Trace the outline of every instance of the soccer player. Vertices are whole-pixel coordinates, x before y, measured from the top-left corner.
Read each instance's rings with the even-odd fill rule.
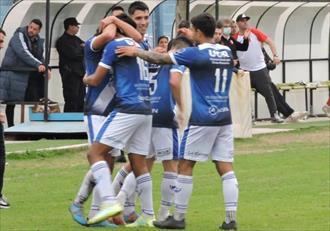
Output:
[[[111,78],[105,78],[103,82],[96,87],[88,87],[85,102],[85,109],[84,107],[85,114],[84,118],[87,128],[87,132],[90,144],[94,141],[95,135],[103,121],[112,109],[112,100],[115,93],[113,85],[109,80]],[[85,56],[86,72],[88,76],[94,73],[102,56],[103,47],[104,47],[106,43],[114,39],[116,33],[116,29],[118,28],[138,41],[142,40],[141,35],[135,30],[136,29],[124,21],[120,20],[121,16],[116,17],[110,16],[101,21],[105,21],[104,28],[101,33],[97,34],[87,41],[85,47]],[[83,214],[83,204],[87,199],[93,188],[95,183],[91,171],[88,171],[84,179],[77,195],[69,210],[71,213],[75,221],[82,225],[87,225],[87,222]],[[94,190],[92,206],[88,217],[92,218],[99,209],[100,203],[100,199]],[[113,156],[119,156],[119,150],[113,149],[110,155],[106,155],[106,159],[112,172],[113,166]],[[107,222],[103,222],[96,225],[109,227],[114,226]],[[126,17],[122,18],[125,20]]]
[[[128,9],[128,12],[130,16],[137,25],[137,29],[144,38],[148,28],[149,22],[149,8],[144,2],[140,1],[135,1],[131,3]],[[114,189],[116,194],[118,194],[126,178],[132,170],[130,163],[127,163],[118,171],[114,179],[113,183]],[[124,217],[126,221],[130,223],[135,221],[137,219],[137,215],[135,212],[135,193],[133,193],[128,199],[125,204],[124,209]],[[159,66],[157,65],[149,64],[148,69],[151,76],[157,73]],[[146,50],[150,50],[151,48],[147,39],[143,39],[145,40],[139,44],[142,48]],[[133,186],[135,182],[134,176],[130,176],[127,180],[126,184]],[[149,171],[153,162],[153,158],[149,158],[147,161]]]
[[[149,164],[149,172],[151,169],[152,162],[154,155],[157,160],[162,161],[164,172],[161,187],[161,204],[158,217],[158,220],[164,220],[168,217],[170,208],[173,202],[175,185],[177,174],[177,165],[179,146],[178,123],[182,126],[183,116],[183,106],[181,100],[181,79],[186,67],[177,65],[163,65],[160,69],[157,75],[153,76],[150,81],[151,91],[150,89],[153,120],[151,140],[150,153],[148,160]],[[126,179],[117,197],[119,202],[122,204],[135,192],[135,185],[136,185],[134,176],[131,172]],[[193,45],[186,37],[179,37],[172,40],[169,46],[173,51]]]
[[[101,126],[89,153],[89,159],[93,162],[113,148],[121,149],[125,148],[128,151],[132,169],[136,178],[138,194],[141,200],[142,214],[135,223],[128,225],[128,227],[145,226],[153,226],[154,215],[152,199],[152,180],[147,168],[145,156],[148,154],[149,150],[152,120],[149,90],[149,80],[148,65],[143,59],[128,57],[120,58],[115,54],[115,50],[120,46],[135,45],[140,46],[133,40],[124,36],[121,32],[117,30],[117,39],[107,44],[104,49],[103,56],[94,74],[84,78],[84,82],[91,86],[96,86],[101,83],[111,68],[114,73],[114,79],[116,94],[114,98],[114,109]],[[88,221],[91,223],[96,222],[92,219]],[[132,20],[130,24],[136,24]],[[115,194],[112,190],[111,195]]]
[[[159,64],[177,64],[187,66],[190,70],[192,98],[192,111],[188,126],[185,131],[181,142],[179,167],[177,181],[175,199],[175,211],[174,216],[170,216],[164,221],[158,221],[154,222],[155,226],[160,228],[181,229],[185,229],[185,215],[187,211],[189,200],[191,196],[193,185],[193,169],[197,161],[206,161],[210,153],[213,161],[218,172],[222,179],[223,193],[226,212],[226,217],[225,222],[219,227],[228,230],[237,228],[236,219],[236,214],[238,199],[238,183],[232,166],[233,158],[233,132],[231,116],[229,105],[229,90],[232,74],[233,64],[233,60],[231,52],[229,48],[218,44],[213,44],[213,37],[215,29],[215,20],[210,14],[204,13],[191,19],[192,27],[192,33],[194,41],[199,44],[197,47],[187,48],[175,53],[161,54],[153,52],[149,52],[133,47],[125,47],[117,49],[117,53],[120,57],[127,56],[137,56],[151,62]]]

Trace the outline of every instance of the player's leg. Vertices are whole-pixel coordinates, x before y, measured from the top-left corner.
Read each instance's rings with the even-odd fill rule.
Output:
[[[232,163],[234,159],[233,130],[232,125],[228,125],[224,126],[221,126],[215,143],[212,149],[212,158],[215,164],[217,170],[220,176],[222,181],[223,195],[225,207],[226,216],[224,221],[220,228],[227,230],[237,229],[236,215],[238,200],[239,189],[238,188],[238,183],[233,167]]]
[[[89,170],[86,174],[82,182],[78,192],[72,204],[70,205],[69,210],[74,220],[78,223],[82,225],[86,225],[87,223],[83,213],[83,205],[88,198],[92,191],[94,186],[95,186],[95,182],[92,175],[91,170]],[[98,129],[106,117],[93,115],[87,115],[89,116],[84,116],[84,122],[86,126],[87,130],[88,140],[90,145],[92,144]],[[94,209],[95,207],[99,207],[99,205],[95,205],[95,203],[92,203]],[[92,209],[92,212],[96,210]]]
[[[151,132],[152,117],[144,115],[138,115],[137,118],[143,118],[144,123],[139,126],[130,140],[127,149],[129,153],[129,159],[131,163],[132,169],[136,178],[137,188],[137,193],[140,199],[141,203],[141,207],[142,213],[140,217],[133,223],[126,226],[130,227],[145,226],[153,226],[152,222],[154,219],[154,215],[152,195],[152,180],[148,168],[146,157],[149,153]]]
[[[180,150],[177,181],[176,180],[175,197],[174,201],[175,205],[175,209],[174,216],[170,216],[164,221],[160,221],[154,222],[155,226],[160,228],[177,229],[185,229],[185,215],[187,211],[189,200],[191,196],[193,188],[193,179],[192,175],[194,166],[197,161],[206,161],[213,145],[216,137],[216,133],[214,128],[210,127],[190,126],[185,131],[181,141]]]
[[[161,203],[159,211],[157,220],[162,221],[166,219],[169,215],[170,209],[174,201],[174,191],[176,183],[177,177],[177,172],[179,145],[179,137],[178,130],[174,128],[153,128],[153,132],[152,141],[154,144],[157,161],[158,160],[162,161],[163,169],[163,176],[161,186]]]
[[[131,167],[130,163],[127,163],[123,165],[117,173],[113,181],[113,185],[116,195],[118,194],[122,186],[124,181],[127,176],[131,171]]]
[[[102,143],[94,142],[91,147],[87,155],[89,162],[91,166],[91,171],[96,184],[95,187],[96,193],[99,193],[102,202],[101,203],[99,212],[96,213],[95,216],[88,220],[88,224],[94,224],[102,221],[111,216],[114,216],[122,211],[122,207],[117,203],[115,194],[112,185],[110,168],[105,160],[105,155],[108,155],[108,153],[111,149],[110,147]]]
[[[123,113],[112,112],[103,123],[101,126],[93,144],[87,156],[89,161],[92,166],[91,168],[94,179],[96,179],[96,185],[95,187],[99,194],[102,199],[102,202],[100,210],[95,216],[88,221],[89,224],[95,223],[101,221],[122,211],[122,206],[116,201],[116,197],[111,183],[111,178],[110,171],[105,161],[105,155],[107,155],[111,148],[108,147],[114,147],[117,149],[122,149],[126,144],[130,137],[134,132],[136,125],[132,124],[127,124],[127,119],[131,116]]]

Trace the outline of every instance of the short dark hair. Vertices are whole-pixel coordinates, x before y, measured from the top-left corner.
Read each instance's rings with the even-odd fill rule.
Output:
[[[30,24],[33,23],[38,25],[40,30],[42,27],[42,23],[40,19],[32,19],[30,23]]]
[[[192,40],[191,42],[187,37],[181,36],[179,36],[175,38],[170,41],[168,45],[168,51],[172,49],[172,48],[181,49],[186,47],[190,47],[193,46]]]
[[[185,28],[190,28],[190,22],[187,20],[182,20],[178,25],[178,29]]]
[[[133,15],[134,14],[136,10],[144,11],[148,10],[146,11],[149,11],[149,8],[144,2],[140,1],[136,1],[132,3],[131,3],[128,9],[128,13],[131,15]]]
[[[128,15],[123,13],[123,14],[118,15],[117,18],[130,25],[134,28],[136,29],[137,25],[136,24]],[[117,32],[123,35],[127,35],[125,33],[118,28],[117,27]]]
[[[164,38],[168,40],[166,41],[169,41],[169,38],[167,36],[163,35],[159,37],[157,41],[157,44],[159,44],[160,40]]]
[[[211,38],[214,36],[214,35],[216,24],[214,17],[211,14],[207,13],[203,13],[201,14],[196,16],[191,19],[191,22],[192,24],[195,28],[200,30],[206,37]]]
[[[0,29],[0,33],[2,33],[5,37],[6,35],[5,31],[1,28]]]
[[[125,12],[124,8],[118,5],[116,5],[112,7],[110,12],[112,13],[114,11],[119,10]]]

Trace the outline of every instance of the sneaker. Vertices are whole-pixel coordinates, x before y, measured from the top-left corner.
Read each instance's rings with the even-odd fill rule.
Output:
[[[114,228],[118,228],[118,227],[117,225],[110,222],[106,220],[104,221],[102,221],[102,222],[90,225],[87,227],[99,227]]]
[[[301,119],[303,119],[308,116],[308,112],[306,111],[302,111],[304,112],[293,112],[290,116],[297,121]]]
[[[124,215],[124,217],[123,217],[125,222],[128,223],[132,223],[134,222],[138,219],[139,215],[135,212],[133,212],[128,215]]]
[[[87,225],[87,221],[84,216],[83,213],[83,207],[77,205],[73,203],[72,203],[69,208],[69,212],[70,212],[74,221],[81,225],[85,226]]]
[[[117,204],[109,205],[101,205],[101,207],[99,211],[97,212],[95,216],[90,219],[89,219],[87,223],[90,225],[98,223],[105,220],[110,217],[115,216],[122,212],[123,210],[122,206],[120,204],[116,203]]]
[[[10,205],[6,198],[4,196],[0,196],[0,209],[6,209],[10,208]]]
[[[326,104],[326,105],[323,106],[322,109],[324,113],[325,113],[327,117],[330,117],[330,106]]]
[[[276,112],[272,118],[271,116],[271,122],[274,123],[283,123],[284,121]]]
[[[229,223],[223,222],[223,224],[218,228],[225,230],[237,230],[237,225],[236,221],[232,221]]]
[[[134,222],[125,226],[126,227],[130,228],[137,227],[154,227],[153,222],[155,220],[154,216],[148,216],[142,215],[140,216],[139,216],[137,220]]]
[[[173,216],[168,216],[166,220],[162,221],[154,221],[153,223],[155,227],[162,229],[185,229],[185,221],[184,219],[180,221],[175,220]]]

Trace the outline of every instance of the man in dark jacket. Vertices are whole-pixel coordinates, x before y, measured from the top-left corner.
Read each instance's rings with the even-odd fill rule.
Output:
[[[83,108],[85,92],[85,88],[82,80],[85,74],[84,67],[83,55],[84,43],[80,38],[76,36],[79,30],[79,24],[75,18],[68,18],[64,20],[64,25],[65,31],[63,35],[57,40],[56,47],[59,54],[59,68],[62,80],[64,100],[65,102],[64,108],[64,112],[82,112]]]
[[[33,19],[28,26],[18,28],[9,42],[8,48],[7,49],[1,66],[2,70],[0,73],[0,100],[7,102],[7,103],[24,101],[27,86],[30,72],[35,71],[42,73],[46,70],[45,66],[43,63],[43,44],[44,40],[39,37],[39,35],[42,25],[41,21],[38,19]],[[6,112],[9,127],[14,125],[14,105],[7,105]],[[35,47],[35,54],[32,53],[32,41],[34,41]]]
[[[1,99],[0,101],[0,208],[8,208],[11,206],[10,205],[7,201],[2,194],[3,183],[5,167],[6,160],[6,156],[4,142],[4,128],[3,124],[5,121],[6,120],[4,111],[3,110],[2,111],[3,107],[1,104]],[[6,34],[0,27],[0,49],[2,49],[4,45],[4,39],[6,35]]]

